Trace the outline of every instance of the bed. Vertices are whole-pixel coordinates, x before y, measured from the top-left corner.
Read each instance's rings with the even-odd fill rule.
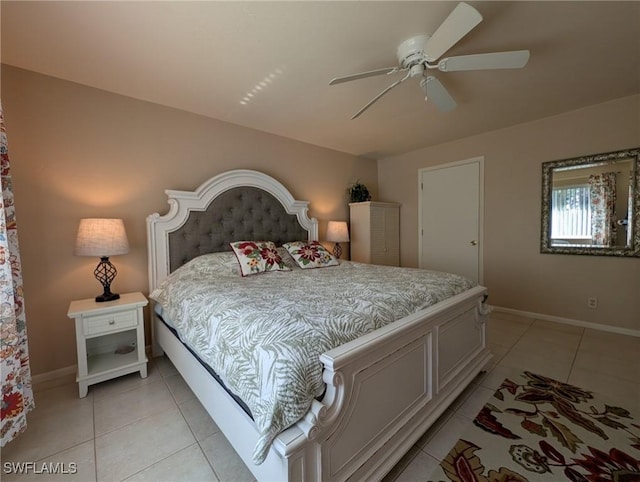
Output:
[[[265,451],[256,461],[256,448],[264,438],[251,414],[219,379],[212,376],[209,368],[163,319],[162,310],[152,309],[152,346],[154,356],[167,355],[257,480],[274,481],[286,480],[297,481],[373,480],[382,478],[446,409],[483,368],[491,356],[486,347],[486,288],[473,285],[452,296],[394,321],[320,354],[322,390],[299,419],[270,439]],[[165,215],[153,214],[147,217],[150,293],[157,293],[163,282],[181,267],[189,266],[216,253],[228,251],[230,242],[241,240],[271,240],[278,246],[294,241],[319,239],[317,221],[308,216],[308,203],[296,200],[282,184],[266,174],[249,170],[234,170],[213,177],[192,192],[167,190],[169,210]],[[357,264],[344,263],[341,267],[311,270],[328,276],[329,270],[358,270]],[[277,280],[280,273],[254,276]]]

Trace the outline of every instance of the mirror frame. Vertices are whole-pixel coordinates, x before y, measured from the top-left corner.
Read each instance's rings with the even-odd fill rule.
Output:
[[[605,256],[640,257],[640,147],[612,152],[546,162],[542,164],[542,208],[540,253],[551,254],[594,255]],[[560,247],[551,245],[550,234],[550,224],[551,220],[550,209],[552,190],[552,175],[553,169],[563,167],[570,167],[607,162],[612,162],[631,158],[633,165],[632,185],[633,189],[632,227],[633,231],[631,246],[625,247],[618,246],[612,247]]]

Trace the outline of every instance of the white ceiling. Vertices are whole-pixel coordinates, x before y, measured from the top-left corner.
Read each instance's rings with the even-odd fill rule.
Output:
[[[407,38],[420,33],[432,34],[458,2],[355,1],[311,2],[109,2],[1,1],[1,62],[14,66],[349,153],[380,158],[626,96],[640,93],[640,2],[470,2],[485,18],[445,56],[496,51],[530,49],[532,58],[523,70],[436,73],[459,104],[456,110],[444,114],[424,100],[416,78],[395,88],[355,121],[349,117],[402,74],[364,79],[334,86],[327,84],[334,77],[396,65],[396,46]],[[254,94],[244,106],[240,102],[250,93]]]

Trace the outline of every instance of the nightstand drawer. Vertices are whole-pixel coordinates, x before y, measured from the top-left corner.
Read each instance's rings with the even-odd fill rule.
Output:
[[[136,327],[138,322],[137,312],[132,310],[124,311],[100,315],[90,316],[83,317],[84,331],[85,336],[88,336],[99,333],[106,333],[114,330],[119,331],[125,328],[132,327]]]

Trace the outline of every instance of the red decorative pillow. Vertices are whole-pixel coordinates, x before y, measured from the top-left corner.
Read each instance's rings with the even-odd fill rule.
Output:
[[[283,244],[283,248],[284,246],[299,266],[304,269],[315,268],[339,265],[339,261],[317,241],[298,241]]]
[[[241,270],[242,276],[246,276],[259,273],[273,271],[290,271],[290,268],[286,267],[274,243],[270,241],[239,241],[230,243],[230,244],[238,260]]]

